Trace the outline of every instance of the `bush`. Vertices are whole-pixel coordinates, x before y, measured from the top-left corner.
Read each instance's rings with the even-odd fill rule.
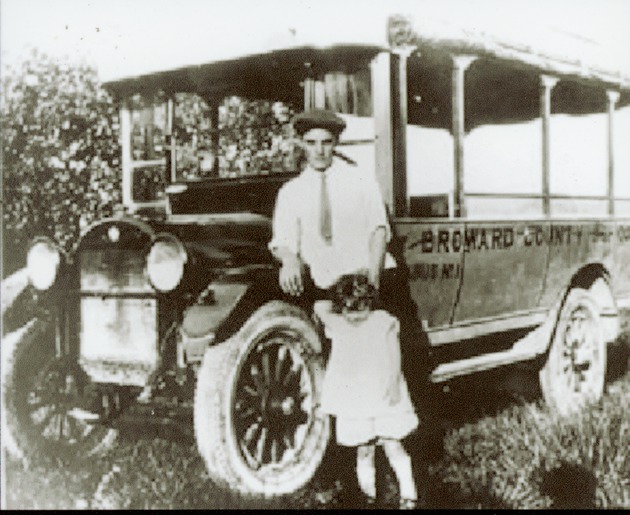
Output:
[[[34,51],[20,66],[4,69],[2,84],[2,151],[4,199],[3,212],[5,256],[7,247],[22,250],[35,234],[45,234],[55,238],[63,248],[68,249],[77,239],[82,225],[88,224],[98,217],[111,214],[115,205],[120,202],[120,174],[117,169],[119,157],[118,124],[116,109],[109,94],[99,84],[95,70],[87,65],[53,59],[43,54]]]
[[[1,94],[4,246],[3,277],[24,265],[26,247],[33,236],[43,234],[52,237],[66,250],[70,250],[79,237],[81,228],[95,220],[112,214],[115,205],[121,202],[119,123],[116,107],[109,93],[100,86],[95,69],[85,65],[55,59],[34,50],[29,58],[16,67],[4,69]],[[223,132],[219,139],[218,169],[211,173],[222,177],[293,170],[296,166],[289,122],[294,110],[286,104],[230,97],[221,104],[219,125]],[[211,145],[209,107],[199,96],[188,94],[178,94],[174,131],[178,147],[178,174],[181,179],[200,175],[198,151],[208,151]],[[163,192],[165,177],[161,168],[157,175],[153,169],[138,175],[134,185],[134,197],[152,201]],[[152,109],[154,156],[147,156],[134,147],[134,154],[137,159],[160,157],[165,148],[160,123],[155,124],[155,106],[134,97],[133,109]],[[144,141],[143,127],[134,125],[135,143]]]

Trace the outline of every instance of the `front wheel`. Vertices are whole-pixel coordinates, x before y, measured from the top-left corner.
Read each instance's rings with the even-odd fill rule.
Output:
[[[89,380],[74,358],[69,356],[57,357],[55,353],[54,331],[50,331],[50,321],[35,319],[21,330],[6,336],[2,342],[2,430],[3,442],[10,454],[19,459],[36,459],[43,455],[53,456],[75,460],[84,458],[107,451],[116,439],[117,430],[96,424],[92,425],[72,415],[89,384]]]
[[[310,320],[296,307],[276,300],[259,308],[233,338],[207,350],[199,371],[195,395],[194,414],[195,433],[199,451],[205,461],[211,479],[221,485],[245,494],[271,496],[293,493],[310,481],[322,460],[329,440],[329,420],[318,410],[323,372],[318,334]]]
[[[573,288],[566,297],[556,327],[549,351],[546,363],[540,372],[540,383],[544,399],[551,409],[562,415],[569,415],[580,409],[585,403],[598,401],[603,395],[606,371],[607,356],[599,310],[587,290],[580,288]]]

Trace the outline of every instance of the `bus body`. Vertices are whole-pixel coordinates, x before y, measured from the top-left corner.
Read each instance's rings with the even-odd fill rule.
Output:
[[[88,227],[52,287],[68,292],[57,308],[56,361],[72,357],[95,400],[99,429],[129,415],[153,417],[159,405],[164,413],[192,413],[198,446],[213,480],[244,493],[274,495],[293,492],[309,481],[320,463],[328,443],[329,421],[317,408],[327,344],[306,306],[283,295],[277,285],[278,266],[267,249],[276,191],[300,171],[300,158],[290,123],[292,113],[315,108],[333,109],[348,122],[338,148],[339,157],[377,176],[394,230],[390,249],[408,285],[409,316],[424,335],[404,351],[431,355],[429,380],[434,383],[515,362],[539,362],[543,395],[553,409],[566,414],[603,394],[607,343],[618,337],[618,311],[630,301],[630,77],[465,31],[439,32],[396,15],[388,19],[388,44],[295,47],[113,81],[106,85],[120,101],[124,213]],[[85,422],[90,416],[74,409],[73,420]]]

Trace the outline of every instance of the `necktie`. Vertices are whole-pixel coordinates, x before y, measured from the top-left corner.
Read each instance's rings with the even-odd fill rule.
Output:
[[[324,172],[320,172],[321,176],[320,212],[320,232],[324,240],[329,244],[332,240],[332,225],[330,201],[327,188],[326,175]]]

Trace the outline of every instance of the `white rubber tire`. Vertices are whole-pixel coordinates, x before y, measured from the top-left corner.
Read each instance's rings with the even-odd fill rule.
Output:
[[[599,308],[587,290],[577,287],[570,290],[563,304],[552,339],[546,362],[539,374],[540,385],[544,399],[551,410],[563,416],[568,416],[582,408],[585,404],[599,401],[603,395],[605,383],[607,354],[605,339],[603,334]]]
[[[244,494],[269,497],[293,493],[311,480],[322,460],[328,444],[330,432],[328,417],[319,411],[319,401],[323,371],[319,335],[312,323],[299,307],[273,300],[257,310],[231,339],[207,349],[198,373],[194,404],[194,426],[198,449],[205,462],[211,480],[219,485]],[[306,418],[303,424],[296,426],[295,437],[299,443],[295,448],[285,447],[280,461],[253,466],[244,453],[243,440],[238,437],[235,422],[237,405],[242,397],[241,386],[253,376],[253,368],[247,369],[246,364],[270,349],[291,358],[291,370],[297,362],[299,374],[292,372],[298,383],[308,394],[297,411]],[[293,397],[278,405],[292,413]],[[275,361],[276,380],[285,361]]]

